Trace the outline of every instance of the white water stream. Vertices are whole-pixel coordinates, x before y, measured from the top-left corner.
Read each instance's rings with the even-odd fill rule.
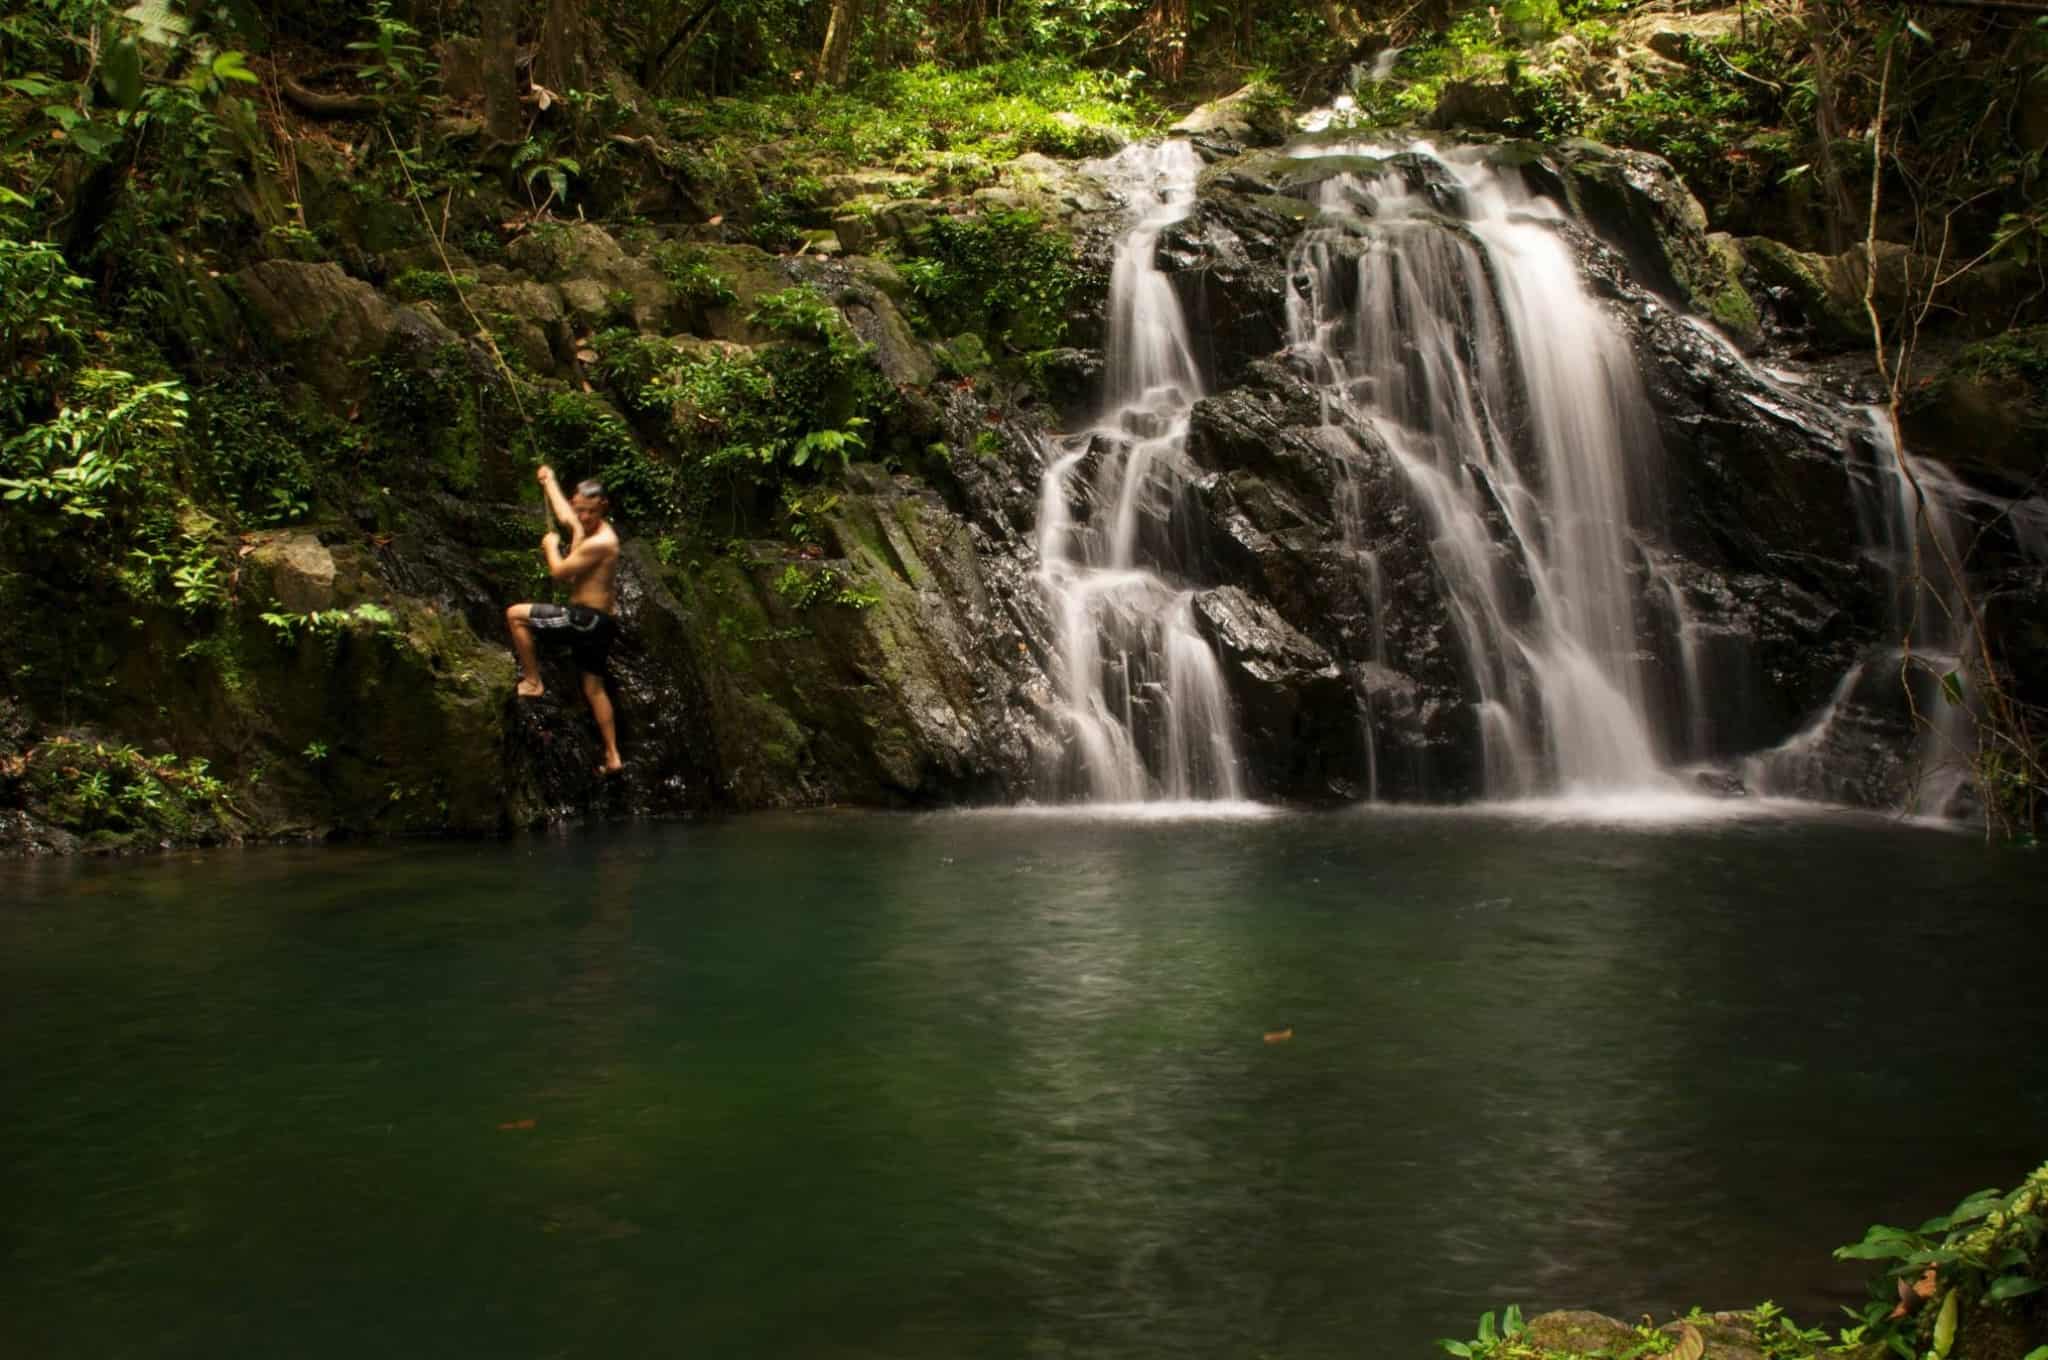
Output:
[[[1921,729],[1903,812],[1938,818],[1954,815],[1967,782],[1975,742],[1974,721],[1968,705],[1944,694],[1943,676],[1967,671],[1965,653],[1975,646],[1960,592],[1948,574],[1947,560],[1960,561],[1969,546],[1960,507],[1976,494],[1941,465],[1899,451],[1890,418],[1881,407],[1867,408],[1868,460],[1845,450],[1862,552],[1881,572],[1888,599],[1887,641],[1864,652],[1843,675],[1826,705],[1791,739],[1744,762],[1747,781],[1768,793],[1830,798],[1830,749],[1839,727],[1866,679],[1905,687]],[[2019,542],[2026,546],[2031,501],[2014,507]],[[1907,469],[1919,483],[1924,500],[1915,496]]]
[[[1056,783],[1062,793],[1101,802],[1242,798],[1242,785],[1229,702],[1216,656],[1195,626],[1192,589],[1178,579],[1172,520],[1186,488],[1189,411],[1203,393],[1182,307],[1153,260],[1161,232],[1190,212],[1199,160],[1186,141],[1129,147],[1106,168],[1134,211],[1135,222],[1116,250],[1112,272],[1104,413],[1091,427],[1057,441],[1042,483],[1038,535],[1040,577],[1055,617],[1058,650],[1055,671],[1060,714],[1070,740]]]
[[[1329,446],[1364,456],[1346,429],[1368,428],[1383,441],[1431,522],[1435,560],[1471,671],[1490,796],[1519,796],[1542,788],[1659,790],[1670,786],[1649,727],[1633,615],[1631,507],[1659,453],[1653,416],[1625,340],[1585,290],[1551,204],[1480,161],[1418,145],[1376,177],[1340,174],[1320,186],[1321,221],[1297,246],[1289,319],[1292,344],[1320,376]],[[1321,146],[1306,154],[1392,155],[1391,147]]]

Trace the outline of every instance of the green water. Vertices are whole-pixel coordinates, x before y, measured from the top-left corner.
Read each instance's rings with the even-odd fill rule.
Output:
[[[243,851],[125,863],[0,865],[0,1353],[9,1356],[1416,1356],[1485,1307],[1744,1305],[1769,1292],[1815,1316],[1861,1292],[1827,1251],[1875,1220],[1917,1220],[2048,1156],[2048,997],[2037,984],[2044,901],[2039,858],[1884,822],[1760,821],[1698,827],[1563,825],[1475,814],[1286,816],[1253,821],[1125,823],[1037,815],[817,815],[462,846]]]

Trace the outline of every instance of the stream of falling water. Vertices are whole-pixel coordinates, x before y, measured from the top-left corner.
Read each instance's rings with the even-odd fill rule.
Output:
[[[1106,165],[1108,174],[1134,210],[1134,223],[1116,248],[1112,272],[1103,414],[1091,427],[1060,439],[1049,451],[1039,514],[1039,576],[1053,611],[1058,649],[1054,676],[1068,746],[1054,781],[1061,794],[1103,802],[1241,798],[1242,784],[1229,701],[1215,654],[1198,629],[1172,522],[1187,489],[1185,445],[1191,408],[1203,393],[1182,307],[1153,260],[1161,232],[1190,212],[1200,161],[1186,141],[1131,147]]]
[[[1555,784],[1571,791],[1669,788],[1647,717],[1632,602],[1631,482],[1659,456],[1654,420],[1629,347],[1585,290],[1550,203],[1480,161],[1417,144],[1375,176],[1340,174],[1320,186],[1321,225],[1305,233],[1295,253],[1288,323],[1295,352],[1309,361],[1323,389],[1327,444],[1342,456],[1364,457],[1351,429],[1370,429],[1383,441],[1431,521],[1432,549],[1474,685],[1489,795],[1515,797]],[[1324,145],[1304,154],[1391,155],[1387,147]]]
[[[1745,761],[1747,781],[1766,792],[1809,797],[1832,797],[1830,751],[1844,714],[1867,679],[1907,687],[1920,728],[1913,775],[1902,810],[1912,815],[1941,818],[1954,815],[1967,782],[1974,749],[1974,720],[1968,707],[1943,695],[1943,676],[1966,669],[1965,654],[1974,644],[1960,592],[1949,579],[1944,559],[1967,550],[1960,507],[1973,493],[1942,465],[1899,451],[1890,417],[1881,407],[1867,409],[1869,453],[1863,462],[1853,447],[1846,451],[1861,549],[1884,576],[1888,601],[1887,641],[1866,650],[1843,675],[1826,705],[1792,738]],[[2011,508],[2022,551],[2034,555],[2026,534],[2032,502]],[[1909,467],[1925,496],[1918,505],[1906,473]]]

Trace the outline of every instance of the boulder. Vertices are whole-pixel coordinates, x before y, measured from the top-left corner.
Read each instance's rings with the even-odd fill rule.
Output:
[[[1624,43],[1640,44],[1664,59],[1675,62],[1686,61],[1689,45],[1694,42],[1714,43],[1737,36],[1742,29],[1742,17],[1736,8],[1706,10],[1692,13],[1662,12],[1633,15],[1621,21],[1616,27],[1617,38]]]
[[[1248,84],[1220,98],[1198,106],[1168,129],[1169,135],[1189,137],[1205,143],[1244,147],[1276,145],[1285,140],[1291,130],[1284,102],[1266,88]]]
[[[397,345],[417,352],[455,342],[455,335],[435,319],[411,308],[394,306],[370,285],[348,276],[336,264],[273,260],[253,265],[233,275],[230,282],[252,331],[291,359],[306,382],[328,400],[337,404],[362,397],[370,382],[362,361],[379,357]]]
[[[286,612],[309,614],[335,607],[336,562],[333,554],[311,530],[286,530],[253,536],[244,569],[262,577],[270,598]]]
[[[1835,255],[1804,252],[1766,238],[1751,237],[1740,242],[1743,255],[1788,319],[1809,329],[1815,344],[1825,349],[1867,348],[1873,334],[1863,300],[1869,272],[1866,251],[1859,246]],[[1891,243],[1879,243],[1879,302],[1881,310],[1893,308],[1904,299],[1908,248]]]
[[[1632,1328],[1614,1319],[1593,1312],[1580,1310],[1559,1310],[1538,1315],[1528,1320],[1520,1342],[1533,1349],[1583,1354],[1606,1353],[1621,1354],[1637,1342]]]
[[[1433,128],[1471,127],[1485,129],[1504,129],[1513,125],[1519,114],[1513,86],[1505,77],[1489,79],[1461,79],[1445,81],[1439,90],[1438,101],[1428,121]]]

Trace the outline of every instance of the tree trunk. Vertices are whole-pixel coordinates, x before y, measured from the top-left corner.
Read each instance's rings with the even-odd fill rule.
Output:
[[[826,32],[818,63],[818,78],[820,84],[836,87],[845,84],[851,53],[853,32],[859,21],[860,0],[832,0]]]
[[[988,18],[986,0],[969,0],[962,8],[964,12],[961,46],[969,61],[981,61],[984,54],[984,36]]]
[[[480,0],[480,22],[479,58],[485,110],[485,129],[487,141],[500,144],[516,144],[522,140],[523,128],[519,104],[517,21],[520,7],[519,0]]]
[[[535,59],[534,80],[559,95],[567,91],[591,88],[591,73],[594,67],[589,50],[592,34],[587,15],[588,0],[549,0]]]

